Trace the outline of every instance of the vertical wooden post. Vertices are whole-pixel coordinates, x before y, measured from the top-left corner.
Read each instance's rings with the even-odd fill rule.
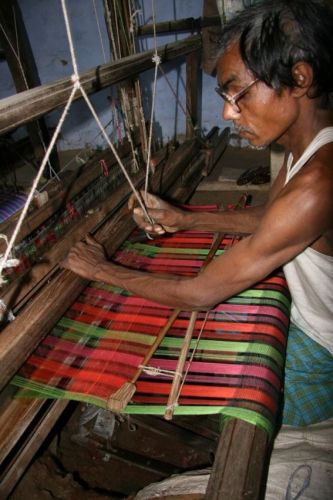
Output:
[[[233,500],[258,500],[261,491],[264,472],[265,459],[267,451],[267,435],[263,430],[247,422],[233,418],[230,418],[225,422],[216,453],[213,468],[209,481],[205,497],[206,500],[232,499]]]
[[[0,21],[2,29],[0,31],[0,40],[5,58],[9,67],[17,92],[21,92],[40,85],[41,84],[33,54],[20,9],[17,0],[10,0],[5,2],[0,2]],[[49,142],[49,134],[44,119],[40,118],[39,120],[31,122],[27,124],[27,130],[33,150],[37,162],[41,161],[44,156],[43,142],[46,148]],[[58,159],[56,151],[54,150],[51,157],[51,163],[56,171],[58,168]]]
[[[186,132],[186,136],[188,139],[195,136],[195,130],[198,126],[200,129],[200,124],[199,99],[201,97],[202,77],[202,73],[200,67],[200,59],[201,51],[196,51],[189,54],[186,58]]]
[[[135,46],[130,34],[131,14],[129,10],[129,6],[127,2],[121,2],[115,3],[110,0],[103,0],[106,24],[110,47],[114,60],[131,55],[135,53]],[[120,86],[125,90],[129,100],[130,112],[132,123],[139,127],[142,157],[146,162],[147,156],[147,136],[143,111],[140,83],[139,77],[135,77],[121,82]],[[123,109],[127,106],[119,90],[119,99]],[[119,31],[119,36],[114,35]],[[122,25],[123,29],[119,30]]]

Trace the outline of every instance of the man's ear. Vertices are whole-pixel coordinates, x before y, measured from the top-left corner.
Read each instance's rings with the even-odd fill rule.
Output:
[[[295,87],[293,88],[292,93],[295,97],[300,97],[308,93],[311,88],[313,84],[313,70],[310,64],[303,62],[299,62],[293,65],[292,72],[293,79],[295,83]]]

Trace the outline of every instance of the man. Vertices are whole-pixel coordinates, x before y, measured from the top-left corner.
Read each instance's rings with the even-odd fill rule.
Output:
[[[328,105],[328,95],[333,89],[333,13],[328,5],[318,1],[267,1],[243,11],[229,22],[223,31],[221,49],[217,62],[218,92],[225,101],[223,115],[225,119],[233,121],[241,137],[246,138],[253,147],[262,148],[274,142],[281,144],[289,153],[273,186],[266,206],[228,212],[210,213],[185,212],[149,194],[146,203],[154,224],[145,221],[141,208],[133,208],[135,220],[146,232],[158,234],[186,229],[252,233],[227,252],[217,258],[198,276],[191,278],[177,276],[159,277],[144,272],[129,270],[106,260],[103,248],[90,237],[73,248],[64,263],[65,267],[88,279],[98,280],[121,287],[141,296],[181,309],[202,309],[209,308],[263,279],[279,266],[284,266],[293,301],[286,367],[285,397],[283,423],[299,426],[315,423],[333,416],[333,395],[332,378],[328,379],[327,374],[332,373],[333,347],[332,307],[333,293],[333,177],[332,173],[333,143],[333,117]],[[304,398],[295,393],[295,381]],[[130,209],[135,205],[131,199]]]

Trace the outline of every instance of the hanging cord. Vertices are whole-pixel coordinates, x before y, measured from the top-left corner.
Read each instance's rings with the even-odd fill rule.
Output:
[[[192,129],[195,130],[195,125],[194,127],[193,122],[190,116],[190,113],[186,110],[176,93],[170,81],[162,67],[163,66],[159,66],[159,69],[164,77],[171,91],[175,98],[177,103],[183,112],[186,118],[188,117],[189,122]]]
[[[209,316],[210,310],[207,310],[202,325],[191,354],[189,361],[187,362],[187,366],[185,372],[183,373],[179,372],[175,372],[175,375],[182,379],[181,380],[181,381],[174,403],[166,407],[166,410],[169,410],[174,411],[174,407],[178,406],[178,401],[185,382],[187,376],[194,358],[197,349],[204,329]]]
[[[155,0],[152,0],[152,15],[153,19],[154,41],[154,55],[152,60],[155,64],[154,79],[153,84],[152,101],[150,121],[148,140],[147,151],[146,175],[145,182],[144,194],[145,202],[147,202],[147,198],[149,178],[150,167],[151,151],[151,147],[153,128],[154,111],[155,105],[156,90],[158,69],[161,62],[161,59],[158,54],[157,47],[156,27],[155,6]]]
[[[100,42],[101,48],[103,55],[104,63],[106,63],[107,62],[105,49],[104,46],[101,30],[99,20],[97,11],[96,6],[95,0],[92,0],[93,4],[94,11],[97,27],[99,35]]]

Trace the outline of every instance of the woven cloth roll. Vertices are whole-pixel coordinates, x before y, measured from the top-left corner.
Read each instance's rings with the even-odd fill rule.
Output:
[[[207,313],[198,314],[190,349],[196,349],[192,362],[186,365],[187,374],[174,415],[219,413],[240,418],[258,425],[271,434],[278,412],[281,393],[286,341],[289,319],[290,298],[283,273],[278,271],[262,282],[217,306]],[[147,351],[166,322],[172,309],[130,294],[125,290],[99,283],[91,283],[30,357],[11,383],[21,387],[20,396],[74,399],[104,407],[108,398],[135,375]],[[165,272],[189,275],[197,274],[209,250],[214,234],[199,232],[183,232],[144,243],[138,242],[137,232],[116,253],[115,260],[129,267],[155,272]],[[149,363],[151,373],[143,373],[137,382],[137,391],[125,410],[127,414],[164,414],[171,385],[170,372],[175,370],[190,312],[181,312]],[[237,244],[237,238],[230,235],[224,238],[218,254],[231,244]]]

